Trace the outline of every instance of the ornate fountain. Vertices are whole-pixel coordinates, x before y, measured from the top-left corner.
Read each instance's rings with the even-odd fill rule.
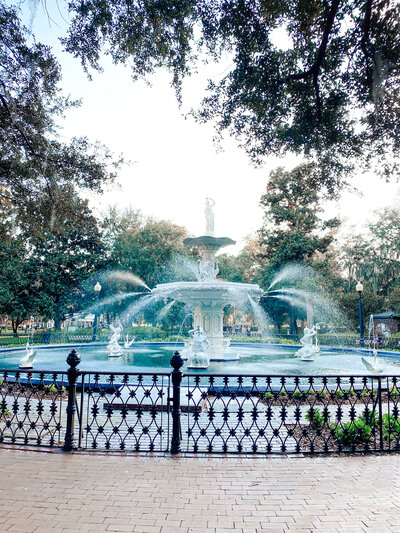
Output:
[[[203,236],[183,240],[185,246],[198,248],[200,256],[197,275],[199,281],[193,282],[176,282],[157,285],[152,291],[153,295],[161,294],[165,300],[169,298],[186,304],[192,308],[194,313],[194,327],[199,326],[209,343],[206,353],[210,360],[219,361],[229,361],[239,359],[239,355],[229,348],[230,338],[224,338],[223,331],[223,321],[224,307],[239,301],[256,304],[264,292],[258,285],[220,281],[216,279],[218,272],[218,264],[215,256],[220,249],[226,246],[236,244],[232,239],[225,237],[214,237],[214,214],[212,209],[216,202],[207,197],[205,210],[206,222],[206,230]],[[182,354],[182,358],[191,353],[191,345],[194,339],[189,339],[185,344],[185,349]]]

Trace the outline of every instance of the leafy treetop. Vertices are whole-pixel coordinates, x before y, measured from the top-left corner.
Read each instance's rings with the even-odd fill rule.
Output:
[[[319,179],[333,195],[357,164],[368,169],[373,163],[374,169],[388,177],[399,170],[397,159],[400,151],[399,101],[400,79],[400,5],[392,0],[211,0],[189,0],[142,2],[134,0],[93,0],[86,2],[71,0],[68,5],[73,17],[68,36],[63,42],[67,50],[81,59],[86,69],[100,69],[100,58],[103,51],[110,54],[115,62],[130,64],[134,79],[146,77],[160,67],[168,69],[173,74],[173,84],[180,93],[182,79],[195,70],[198,59],[219,61],[227,52],[233,63],[221,80],[209,82],[208,94],[195,116],[201,121],[216,120],[218,133],[227,131],[236,136],[253,159],[258,162],[266,154],[280,154],[290,151],[317,159],[322,169]]]

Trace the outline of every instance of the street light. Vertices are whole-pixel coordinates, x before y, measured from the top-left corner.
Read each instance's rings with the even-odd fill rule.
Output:
[[[296,325],[294,315],[294,302],[290,302],[291,308],[291,316],[290,325],[291,335],[295,335],[296,333]]]
[[[96,342],[97,340],[97,324],[98,318],[97,313],[97,309],[95,308],[94,320],[93,325],[93,331],[92,342]],[[96,294],[96,301],[98,300],[99,294],[102,288],[99,282],[98,281],[94,287],[94,290]]]
[[[360,334],[360,346],[363,347],[364,345],[364,330],[363,319],[362,300],[363,284],[359,281],[356,286],[356,289],[359,295],[359,314]]]

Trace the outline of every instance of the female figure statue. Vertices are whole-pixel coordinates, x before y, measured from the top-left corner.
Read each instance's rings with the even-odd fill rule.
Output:
[[[214,217],[213,206],[215,205],[215,201],[210,198],[206,198],[205,214],[206,222],[206,235],[214,236]]]

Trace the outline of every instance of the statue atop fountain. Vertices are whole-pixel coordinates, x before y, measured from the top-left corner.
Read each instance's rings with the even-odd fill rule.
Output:
[[[214,200],[210,198],[206,198],[205,214],[206,222],[206,230],[205,235],[214,237],[214,213],[213,208],[215,204]]]
[[[313,361],[313,356],[315,356],[317,351],[320,351],[314,347],[313,343],[314,337],[316,338],[317,332],[315,324],[312,328],[307,328],[309,327],[304,328],[304,332],[303,336],[300,340],[301,345],[302,343],[302,348],[296,352],[295,356],[300,358],[304,361]]]
[[[122,332],[123,328],[120,322],[116,326],[110,325],[110,328],[113,332],[109,340],[107,348],[109,353],[108,352],[108,357],[118,357],[122,355],[123,351],[121,347],[118,342]]]
[[[187,364],[188,368],[200,368],[204,369],[209,367],[209,358],[205,351],[210,347],[210,343],[206,337],[204,336],[202,328],[198,325],[194,330],[190,330],[189,334],[192,338],[190,349],[188,355],[188,359]]]

